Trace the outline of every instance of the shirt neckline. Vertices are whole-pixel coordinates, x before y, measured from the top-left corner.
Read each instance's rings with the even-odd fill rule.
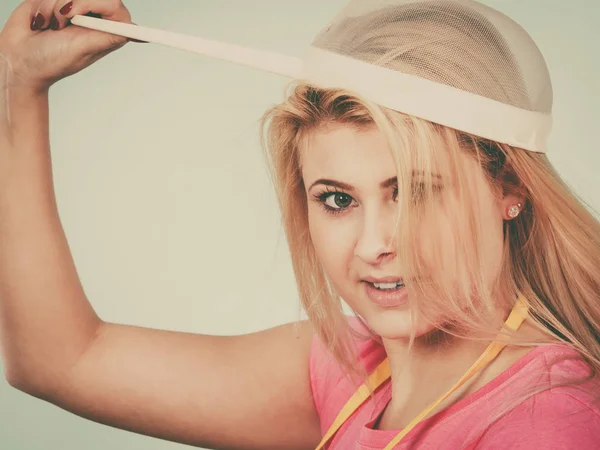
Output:
[[[539,354],[548,352],[571,351],[561,344],[552,344],[550,345],[538,346],[521,357],[493,379],[475,391],[455,403],[418,423],[405,437],[402,442],[409,442],[419,435],[421,429],[431,423],[442,420],[467,407],[503,384],[536,358]],[[372,429],[373,425],[391,398],[391,381],[389,378],[381,388],[381,395],[367,423],[363,425],[357,442],[367,448],[373,448],[373,444],[384,446],[399,433],[402,429],[388,430]]]

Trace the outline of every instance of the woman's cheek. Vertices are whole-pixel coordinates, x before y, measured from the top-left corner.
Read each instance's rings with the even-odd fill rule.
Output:
[[[452,267],[455,259],[455,239],[450,222],[443,214],[439,214],[435,219],[431,218],[426,218],[421,224],[419,228],[420,246],[418,250],[421,254],[424,264],[431,270],[436,272],[445,271]]]
[[[317,256],[327,272],[329,272],[333,265],[333,260],[337,252],[336,248],[339,244],[339,240],[336,235],[335,225],[331,223],[331,219],[327,217],[322,217],[327,214],[323,212],[316,212],[309,216],[309,228],[312,240]]]
[[[344,217],[335,216],[331,217],[323,211],[319,214],[314,214],[311,218],[309,215],[309,229],[316,254],[327,275],[334,284],[340,286],[347,285],[347,278],[351,268],[353,251],[353,242],[355,242],[352,229],[352,223]]]

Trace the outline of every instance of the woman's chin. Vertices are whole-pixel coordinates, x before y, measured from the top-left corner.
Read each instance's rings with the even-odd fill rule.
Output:
[[[413,323],[410,311],[406,309],[387,309],[383,310],[379,309],[375,311],[372,310],[361,316],[372,331],[383,339],[394,340],[409,340],[412,333],[415,327]],[[416,338],[432,331],[435,327],[430,324],[419,324],[416,328]]]

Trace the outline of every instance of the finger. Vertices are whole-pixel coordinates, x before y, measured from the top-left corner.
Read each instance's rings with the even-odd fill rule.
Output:
[[[123,4],[121,0],[59,0],[59,4],[63,5],[59,10],[60,15],[69,22],[74,15],[88,15],[109,20],[126,23],[131,23],[131,16],[128,10]],[[110,35],[104,34],[104,37],[99,37],[97,42],[100,49],[104,46],[103,42],[107,36],[110,36],[109,41],[111,45],[122,44],[129,42],[127,38],[115,35]],[[99,31],[98,36],[102,36]]]
[[[45,29],[50,23],[50,17],[51,15],[50,10],[46,4],[46,8],[44,4],[49,2],[44,0],[42,1],[39,0],[35,1],[31,1],[31,27],[30,25],[31,30],[36,31]]]
[[[69,0],[29,0],[29,2],[32,6],[32,16],[31,29],[34,31],[46,30],[50,29],[54,30],[58,30],[68,25],[68,20],[64,15],[60,13],[66,5],[68,11],[73,3]]]
[[[124,46],[127,42],[122,42],[117,44],[94,55],[94,60],[98,60],[119,49]]]
[[[61,23],[56,16],[55,12],[55,8],[56,0],[43,0],[39,2],[35,13],[37,15],[35,19],[33,19],[34,27],[33,25],[34,30],[46,30],[50,29],[55,30],[59,29]],[[66,22],[67,21],[63,19],[62,23],[63,27]]]
[[[69,25],[69,19],[65,16],[72,9],[73,3],[71,0],[52,0],[53,6],[53,15],[59,25],[55,28],[50,27],[50,29],[54,29],[59,30]]]
[[[74,16],[79,15],[91,16],[117,22],[127,23],[131,23],[131,16],[128,10],[123,4],[121,0],[59,0],[57,7],[61,5],[59,12],[68,23]],[[88,30],[89,35],[91,40],[87,42],[92,45],[88,48],[100,50],[116,45],[125,44],[129,42],[127,38],[112,34]]]
[[[60,0],[57,5],[61,5],[58,10],[64,18],[69,19],[76,15],[85,15],[89,13],[94,13],[99,14],[101,18],[120,22],[131,23],[131,16],[128,10],[123,4],[121,0]]]

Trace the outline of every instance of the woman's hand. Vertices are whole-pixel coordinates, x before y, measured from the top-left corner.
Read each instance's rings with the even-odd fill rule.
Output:
[[[8,77],[6,81],[9,85],[23,87],[30,90],[43,92],[57,81],[76,73],[126,44],[129,40],[122,37],[71,25],[69,19],[76,15],[94,14],[104,19],[128,23],[132,23],[130,13],[120,0],[25,0],[11,15],[0,33],[0,55],[8,69]]]

